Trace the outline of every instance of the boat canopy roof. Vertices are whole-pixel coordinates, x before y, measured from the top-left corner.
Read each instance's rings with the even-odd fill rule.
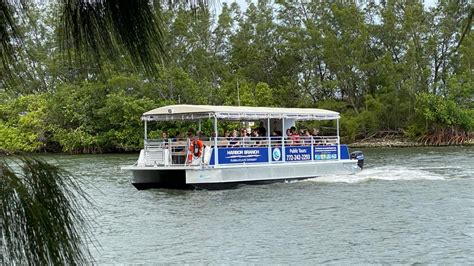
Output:
[[[335,120],[340,118],[339,112],[330,111],[330,110],[307,108],[284,108],[274,107],[226,106],[198,105],[170,105],[154,109],[144,113],[141,120],[152,121],[192,120],[208,118],[214,118],[230,120],[256,120],[270,118],[278,118],[276,119],[288,118],[298,120]]]

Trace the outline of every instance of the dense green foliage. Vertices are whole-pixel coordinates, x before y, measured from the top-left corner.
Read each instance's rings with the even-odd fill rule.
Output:
[[[463,1],[442,1],[433,7],[426,7],[416,1],[360,4],[319,2],[259,1],[242,11],[238,5],[222,3],[222,10],[218,17],[209,12],[195,13],[178,4],[163,12],[162,21],[166,65],[156,61],[159,71],[151,75],[137,69],[127,55],[112,61],[103,60],[99,66],[86,58],[79,69],[64,65],[62,59],[68,54],[55,39],[54,16],[45,11],[37,10],[39,22],[34,29],[24,26],[24,32],[31,32],[26,39],[24,50],[35,56],[13,62],[17,79],[1,80],[0,109],[0,147],[12,150],[33,151],[98,152],[134,150],[140,148],[143,131],[139,115],[150,109],[173,103],[228,105],[242,105],[328,108],[342,113],[341,133],[345,141],[353,141],[381,131],[397,132],[432,143],[462,143],[474,127],[474,82],[473,78],[474,38],[471,34],[473,7]],[[171,125],[162,124],[153,129],[160,130]]]

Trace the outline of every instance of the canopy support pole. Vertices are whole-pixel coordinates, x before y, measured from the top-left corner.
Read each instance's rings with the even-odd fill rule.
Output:
[[[337,146],[338,160],[341,160],[341,154],[340,143],[339,128],[339,119],[340,118],[336,119],[337,129]]]
[[[283,117],[281,121],[282,123],[282,132],[281,136],[282,140],[282,152],[281,150],[282,157],[282,161],[285,162],[286,160],[285,142],[286,133],[285,130],[285,118]]]
[[[266,129],[267,135],[268,151],[268,161],[271,162],[272,162],[272,158],[271,154],[272,155],[271,147],[270,130],[270,118],[267,118],[267,131]]]
[[[217,142],[218,136],[217,122],[217,118],[218,117],[214,116],[214,148],[215,146],[214,152],[215,156],[213,157],[215,158],[214,163],[216,165],[218,165],[218,140]]]
[[[144,140],[145,144],[147,141],[147,120],[144,120],[144,138],[145,142]]]
[[[202,131],[201,128],[201,119],[199,119],[198,122],[198,131],[201,132]]]

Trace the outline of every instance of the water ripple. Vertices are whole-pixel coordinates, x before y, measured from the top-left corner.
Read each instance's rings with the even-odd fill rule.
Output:
[[[54,156],[45,157],[63,165],[79,179],[94,186],[86,187],[87,192],[94,198],[99,213],[94,216],[96,220],[95,235],[101,248],[93,251],[98,264],[169,264],[361,264],[474,264],[474,235],[474,148],[458,147],[456,148],[366,149],[366,169],[359,174],[351,176],[325,176],[304,181],[257,186],[244,186],[238,189],[221,191],[135,190],[129,183],[129,173],[120,171],[119,166],[133,163],[136,155]]]

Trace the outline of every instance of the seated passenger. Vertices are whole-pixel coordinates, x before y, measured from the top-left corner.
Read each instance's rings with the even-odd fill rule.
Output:
[[[203,131],[198,131],[197,137],[202,141],[208,141],[209,139],[204,133]]]
[[[177,133],[176,131],[176,135],[173,139],[172,137],[172,144],[173,152],[179,153],[184,152],[187,144],[186,144],[185,140],[186,140],[183,136],[181,132],[178,131]]]
[[[248,132],[247,134],[247,129],[243,128],[241,128],[240,133],[241,141],[241,145],[244,146],[249,143],[250,139]]]
[[[324,140],[319,134],[319,129],[315,128],[312,129],[312,134],[315,146],[316,145],[321,145],[325,144],[324,141]]]
[[[272,131],[270,139],[271,139],[271,146],[280,147],[281,145],[282,139],[281,135],[281,131]]]
[[[259,136],[263,136],[263,137],[267,135],[267,132],[264,126],[264,122],[262,120],[259,125],[260,126],[256,128],[257,132]]]
[[[258,129],[254,129],[251,134],[251,138],[249,139],[251,139],[253,144],[257,147],[261,145],[260,139],[258,131]]]
[[[311,141],[312,137],[310,133],[306,128],[304,131],[303,129],[303,134],[301,138],[302,140],[303,145],[311,145]]]
[[[162,131],[161,136],[161,140],[162,138],[163,145],[165,148],[169,148],[169,144],[168,141],[169,141],[167,132],[166,131]]]
[[[300,145],[300,137],[298,133],[297,132],[296,128],[294,126],[290,128],[290,130],[291,136],[290,134],[291,145]]]
[[[175,142],[180,140],[181,138],[182,140],[182,136],[180,131],[177,131],[175,136],[172,140]]]
[[[228,147],[230,139],[231,139],[231,132],[230,132],[226,130],[224,130],[224,135],[223,140],[227,143],[227,147]]]
[[[238,134],[237,130],[233,130],[233,131],[229,140],[229,146],[232,147],[238,147],[240,144],[240,137],[239,139],[237,132]]]

